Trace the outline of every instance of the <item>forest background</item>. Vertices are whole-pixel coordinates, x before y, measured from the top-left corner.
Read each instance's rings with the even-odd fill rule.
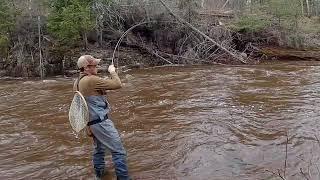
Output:
[[[144,67],[169,64],[189,65],[200,64],[254,64],[266,61],[277,60],[320,60],[320,0],[177,0],[171,1],[149,0],[11,0],[1,0],[0,5],[0,76],[18,76],[27,77],[61,75],[69,75],[76,71],[76,61],[81,54],[90,54],[103,59],[105,64],[110,64],[114,49],[119,40],[126,31],[128,32],[121,42],[115,54],[115,60],[117,67]],[[162,2],[166,4],[168,8],[164,6]],[[235,54],[237,58],[229,54]],[[193,29],[199,30],[202,34]]]

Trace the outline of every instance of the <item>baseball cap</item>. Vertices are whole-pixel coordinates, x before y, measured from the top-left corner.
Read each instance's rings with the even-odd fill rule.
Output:
[[[101,60],[102,59],[97,59],[90,55],[82,55],[78,60],[77,65],[79,69],[82,68],[87,67],[89,65],[98,65]]]

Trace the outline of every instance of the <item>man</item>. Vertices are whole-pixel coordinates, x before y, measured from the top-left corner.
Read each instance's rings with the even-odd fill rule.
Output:
[[[107,149],[111,152],[116,174],[118,180],[126,180],[130,179],[128,172],[128,168],[126,160],[126,153],[121,141],[120,137],[113,123],[108,116],[110,109],[108,102],[104,95],[106,95],[106,90],[112,90],[121,88],[121,83],[120,79],[115,71],[115,67],[111,64],[108,69],[111,76],[110,80],[106,78],[101,78],[97,76],[97,66],[101,59],[97,59],[90,55],[83,55],[78,60],[77,64],[80,71],[80,75],[78,79],[74,84],[73,89],[81,92],[85,98],[88,106],[90,119],[88,126],[88,134],[92,133],[94,144],[93,162],[96,178],[99,179],[104,175],[105,164],[104,157]]]

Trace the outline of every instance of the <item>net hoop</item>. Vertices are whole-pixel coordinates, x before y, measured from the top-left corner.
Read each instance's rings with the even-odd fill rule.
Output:
[[[83,95],[79,91],[75,91],[73,99],[70,106],[69,113],[69,121],[72,128],[76,133],[78,133],[87,126],[87,124],[89,120],[89,112],[87,104],[85,99]]]

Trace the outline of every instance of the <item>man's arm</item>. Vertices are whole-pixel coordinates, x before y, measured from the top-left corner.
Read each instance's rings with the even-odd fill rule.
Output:
[[[97,77],[95,78],[96,84],[96,90],[112,90],[121,88],[122,86],[120,79],[116,72],[112,72],[110,73],[111,77],[112,78],[101,78]]]

